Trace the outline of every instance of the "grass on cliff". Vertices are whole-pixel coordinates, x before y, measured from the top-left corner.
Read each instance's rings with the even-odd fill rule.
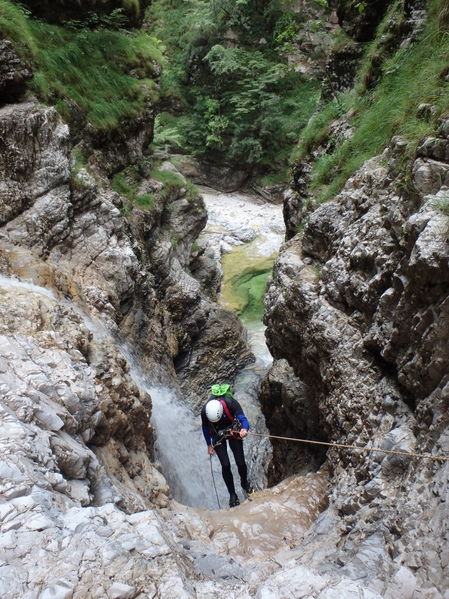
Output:
[[[30,26],[29,12],[20,5],[15,4],[8,0],[0,0],[0,31],[3,37],[12,41],[19,53],[28,57],[32,57],[36,55],[38,51],[38,47],[33,33]]]
[[[123,173],[118,173],[113,177],[111,187],[115,191],[130,202],[129,208],[132,210],[132,205],[135,205],[144,210],[150,210],[154,207],[155,201],[155,195],[151,193],[137,194],[138,183]]]
[[[40,99],[55,105],[63,114],[69,115],[75,105],[83,112],[87,120],[97,129],[106,130],[116,128],[122,120],[138,116],[148,104],[158,100],[158,89],[154,80],[152,64],[162,62],[162,56],[157,40],[141,32],[129,33],[101,28],[94,30],[49,25],[31,18],[27,11],[7,0],[0,0],[0,32],[13,42],[19,54],[33,64],[34,76],[30,86]]]
[[[348,178],[368,159],[380,153],[387,145],[393,135],[403,135],[409,142],[408,157],[412,156],[418,142],[427,134],[431,134],[435,128],[435,118],[424,118],[417,115],[418,106],[423,103],[436,104],[441,115],[449,110],[449,83],[446,79],[449,71],[449,34],[443,22],[445,0],[430,0],[428,7],[428,21],[419,41],[400,48],[382,64],[382,76],[373,90],[367,90],[363,84],[368,68],[366,59],[362,63],[356,88],[352,93],[342,95],[325,105],[309,123],[293,156],[294,161],[303,159],[312,148],[318,147],[328,134],[332,121],[348,111],[352,112],[351,125],[354,131],[350,138],[335,143],[331,149],[315,162],[311,176],[311,186],[320,200],[326,200],[336,195],[342,188]],[[378,29],[383,36],[385,22]],[[377,39],[372,42],[371,48],[379,43]],[[372,49],[368,48],[368,55],[373,56]],[[393,18],[389,11],[385,19]]]

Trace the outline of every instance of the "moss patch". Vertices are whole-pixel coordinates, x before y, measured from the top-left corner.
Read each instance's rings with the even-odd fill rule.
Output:
[[[224,274],[221,297],[221,301],[225,307],[239,315],[243,322],[247,323],[261,321],[264,309],[263,299],[266,289],[267,281],[271,273],[275,256],[269,257],[262,257],[255,255],[254,242],[237,248],[233,251],[223,256],[222,262]]]

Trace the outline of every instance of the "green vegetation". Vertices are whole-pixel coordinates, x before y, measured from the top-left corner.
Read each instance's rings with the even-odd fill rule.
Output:
[[[155,0],[148,12],[156,33],[166,46],[170,60],[163,76],[161,89],[163,102],[168,109],[160,117],[156,130],[155,143],[163,147],[182,148],[197,156],[220,163],[224,162],[245,167],[256,167],[260,173],[274,171],[287,164],[293,143],[315,109],[319,95],[319,82],[309,80],[288,67],[281,53],[301,30],[301,17],[281,4],[281,0],[273,0],[262,5],[256,0],[224,0],[220,2],[201,0]]]
[[[105,130],[117,127],[121,120],[138,116],[149,102],[156,102],[158,98],[157,86],[151,77],[153,62],[161,62],[162,57],[158,41],[144,33],[129,33],[109,30],[103,26],[93,30],[72,25],[64,27],[46,24],[30,17],[27,11],[7,0],[0,0],[0,30],[14,43],[19,54],[32,63],[35,74],[30,86],[41,99],[56,106],[66,116],[70,115],[73,104],[83,111],[87,119],[94,127]],[[138,5],[138,0],[132,0],[132,4]]]
[[[32,27],[41,50],[37,55],[39,69],[33,80],[33,87],[43,99],[51,103],[55,98],[60,100],[58,105],[61,110],[70,110],[70,103],[74,102],[85,112],[87,120],[98,129],[111,129],[117,126],[121,119],[136,116],[142,111],[148,102],[157,102],[157,88],[154,80],[143,76],[147,69],[147,63],[161,58],[157,47],[146,34],[125,35],[115,31],[102,30],[78,32],[64,29],[60,27],[38,23]],[[143,77],[138,79],[128,74],[131,69],[139,70]]]
[[[181,176],[174,172],[167,170],[160,170],[156,168],[151,170],[151,177],[164,184],[176,187],[181,187],[186,186],[186,182]]]
[[[146,209],[150,209],[154,206],[155,198],[153,194],[147,193],[135,196],[135,203],[140,207]]]
[[[402,16],[403,6],[400,2],[394,3],[379,28],[377,37],[368,48],[360,69],[356,88],[352,93],[342,95],[323,106],[319,113],[315,115],[303,132],[300,142],[293,155],[294,160],[303,159],[311,149],[318,146],[329,135],[330,125],[334,119],[350,111],[353,133],[350,138],[334,142],[330,150],[314,163],[310,186],[320,200],[326,200],[339,192],[348,178],[368,159],[380,153],[387,145],[393,135],[402,135],[408,140],[409,146],[404,161],[413,156],[417,144],[423,136],[434,132],[437,116],[449,110],[449,83],[444,79],[449,67],[449,36],[445,23],[444,0],[430,0],[428,7],[428,21],[419,41],[397,48],[390,57],[386,56],[384,46],[379,43],[388,33],[387,27]],[[381,76],[373,89],[366,89],[367,75],[373,62],[379,63]],[[429,103],[438,107],[438,115],[425,118],[416,114],[420,103]]]
[[[23,55],[24,54],[31,57],[37,55],[38,49],[36,41],[30,26],[30,22],[28,17],[29,13],[23,7],[8,0],[0,0],[0,30],[5,37],[14,43],[18,52]]]
[[[112,179],[111,185],[112,189],[128,200],[131,206],[137,206],[145,210],[150,210],[154,207],[156,196],[152,193],[139,194],[138,190],[142,182],[142,176],[140,171],[139,164],[135,164],[120,172],[115,174]],[[175,172],[153,168],[150,173],[151,178],[163,183],[164,187],[157,192],[158,196],[164,199],[169,199],[174,189],[187,188],[187,192],[186,197],[189,202],[195,201],[199,196],[197,188],[190,183],[187,183],[180,175]]]
[[[136,205],[145,210],[149,210],[154,207],[155,200],[155,196],[149,193],[143,194],[137,194],[137,190],[139,183],[137,179],[133,178],[131,174],[127,176],[124,172],[118,173],[113,177],[111,186],[111,188],[123,197],[129,200],[130,204],[129,208],[127,212],[128,213],[132,211],[132,205]]]
[[[442,214],[449,217],[449,194],[445,195],[443,195],[435,199],[433,208]]]
[[[187,201],[192,203],[195,202],[200,199],[200,194],[198,189],[195,185],[188,181],[187,184],[187,193],[186,197]]]

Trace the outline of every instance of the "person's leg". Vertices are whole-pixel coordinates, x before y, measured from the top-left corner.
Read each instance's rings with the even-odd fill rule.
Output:
[[[230,495],[235,493],[235,488],[231,468],[226,445],[226,440],[223,440],[222,443],[214,448],[217,455],[220,461],[222,468],[222,475],[227,488]]]
[[[229,439],[229,444],[234,456],[240,477],[241,485],[244,490],[248,490],[250,487],[247,477],[247,466],[245,460],[243,448],[243,441],[239,439]]]

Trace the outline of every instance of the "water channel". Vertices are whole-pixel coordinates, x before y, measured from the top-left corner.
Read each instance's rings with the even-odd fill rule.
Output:
[[[272,359],[265,343],[264,328],[262,321],[264,294],[273,263],[284,237],[284,226],[281,206],[266,202],[255,196],[242,193],[223,193],[204,187],[200,187],[208,212],[208,223],[198,241],[212,250],[223,271],[223,280],[219,303],[239,315],[247,331],[249,345],[256,358],[255,362],[243,370],[237,377],[234,387],[234,395],[240,402],[251,424],[251,430],[260,433],[268,433],[258,400],[258,391],[261,380],[271,365]],[[168,397],[166,391],[153,389],[154,421],[158,431],[157,448],[162,465],[176,499],[188,505],[212,509],[218,509],[210,468],[212,468],[221,507],[228,505],[228,496],[221,474],[221,468],[217,457],[213,457],[211,465],[202,436],[198,417],[192,426],[191,435],[198,445],[189,447],[189,465],[176,465],[176,456],[185,451],[185,446],[174,447],[164,422],[174,414],[185,421],[187,415],[178,412],[188,408],[179,405],[173,397]],[[265,471],[271,456],[271,446],[268,440],[250,436],[245,441],[245,453],[252,483],[259,489],[266,487]],[[234,480],[240,480],[234,466]],[[236,483],[236,488],[242,500],[243,495]]]

